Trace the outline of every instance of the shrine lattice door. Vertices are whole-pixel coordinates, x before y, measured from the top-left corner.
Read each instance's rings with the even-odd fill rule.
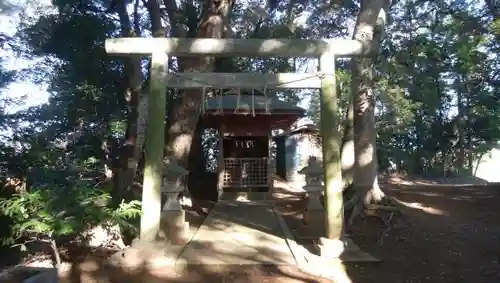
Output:
[[[268,177],[269,141],[267,136],[252,136],[250,137],[225,137],[223,141],[224,163],[224,169],[223,188],[259,188],[268,186]]]

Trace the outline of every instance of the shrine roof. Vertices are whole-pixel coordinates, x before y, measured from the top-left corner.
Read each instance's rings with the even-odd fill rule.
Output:
[[[252,105],[254,106],[255,111],[262,112],[266,110],[266,97],[262,95],[243,94],[239,95],[239,103],[238,103],[238,94],[227,94],[220,97],[211,98],[206,101],[206,111],[228,110],[231,111],[238,109],[242,111],[252,111]],[[296,114],[301,116],[306,114],[306,110],[289,102],[282,101],[275,97],[267,96],[268,110],[272,113],[283,113]],[[252,99],[254,99],[253,104],[252,103]]]

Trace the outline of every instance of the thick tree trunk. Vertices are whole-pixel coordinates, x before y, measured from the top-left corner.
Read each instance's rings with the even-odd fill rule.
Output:
[[[124,94],[125,99],[128,103],[127,119],[126,142],[120,153],[118,165],[118,168],[114,168],[114,185],[113,194],[114,202],[119,203],[122,199],[126,197],[125,193],[133,181],[135,175],[139,157],[136,153],[137,130],[138,110],[139,99],[142,87],[141,57],[131,57],[125,59],[124,73],[126,89]],[[115,9],[118,14],[121,26],[122,36],[129,37],[140,36],[140,31],[133,28],[131,22],[126,6],[126,2],[122,0],[118,0]]]
[[[361,9],[358,17],[354,34],[354,38],[362,42],[374,52],[373,56],[358,57],[353,58],[352,67],[352,78],[354,115],[353,119],[354,129],[354,140],[355,160],[353,184],[359,197],[358,209],[361,206],[367,206],[373,203],[379,202],[386,196],[378,185],[377,172],[378,168],[376,153],[375,106],[376,98],[374,90],[374,57],[380,43],[380,37],[376,35],[376,28],[379,23],[382,26],[385,22],[385,14],[390,4],[385,0],[363,0],[361,4]]]
[[[346,114],[344,122],[343,134],[342,138],[341,157],[341,165],[343,181],[343,188],[345,189],[352,184],[354,171],[354,154],[355,156],[354,147],[354,140],[353,123],[354,113],[352,99],[351,95]]]
[[[466,155],[466,147],[465,136],[466,138],[465,126],[466,114],[463,93],[459,91],[457,94],[457,104],[458,114],[456,118],[457,128],[457,142],[455,150],[455,158],[454,162],[455,172],[453,173],[458,173],[462,171],[464,167],[465,163]],[[465,77],[461,79],[465,82]],[[464,91],[467,87],[465,84]]]
[[[193,141],[193,137],[200,114],[200,109],[202,97],[200,90],[195,90],[187,89],[183,94],[180,99],[181,100],[169,115],[168,124],[168,137],[166,147],[166,156],[172,156],[176,158],[181,166],[188,168],[189,155]],[[197,37],[204,38],[223,38],[226,33],[225,28],[228,27],[229,15],[233,4],[233,0],[213,1],[207,0],[204,6],[203,17],[198,29]],[[203,57],[198,60],[193,60],[187,61],[185,71],[196,72],[211,72],[214,68],[214,57]]]

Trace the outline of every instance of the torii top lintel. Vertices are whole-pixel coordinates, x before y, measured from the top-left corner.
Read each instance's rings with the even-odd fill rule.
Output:
[[[365,55],[370,53],[370,48],[358,40],[340,39],[282,39],[278,38],[272,39],[224,39],[202,38],[146,38],[134,37],[132,38],[121,38],[107,39],[105,43],[106,52],[110,54],[129,55],[149,55],[155,53],[165,53],[171,56],[177,56],[184,57],[206,55],[225,57],[304,57],[317,58],[323,54],[328,53],[338,57],[347,57],[359,55]]]

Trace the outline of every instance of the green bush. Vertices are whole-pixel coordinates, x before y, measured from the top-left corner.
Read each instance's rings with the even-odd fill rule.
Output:
[[[49,242],[54,250],[56,261],[60,261],[55,240],[62,236],[73,235],[80,235],[86,230],[99,224],[118,225],[124,230],[135,232],[136,227],[130,222],[141,214],[141,202],[133,201],[128,203],[122,202],[119,206],[114,208],[110,206],[110,196],[106,193],[89,187],[77,187],[70,189],[41,189],[15,194],[7,199],[0,199],[0,212],[10,218],[12,222],[10,237],[2,239],[3,245],[20,245],[22,249],[27,242],[42,241]]]

